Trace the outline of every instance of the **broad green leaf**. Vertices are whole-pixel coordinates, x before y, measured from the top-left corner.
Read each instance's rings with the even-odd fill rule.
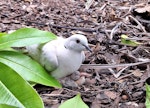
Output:
[[[146,103],[145,101],[146,108],[150,108],[150,84],[149,86],[146,82]]]
[[[141,44],[142,43],[137,42],[133,40],[129,40],[127,35],[121,35],[121,43],[126,45],[133,46],[137,46]]]
[[[8,33],[1,33],[0,31],[0,37],[6,35]]]
[[[36,83],[42,84],[43,85],[55,87],[59,87],[60,88],[61,86],[59,82],[48,74],[42,67],[42,66],[35,61],[33,60],[29,57],[25,55],[18,52],[10,51],[0,51],[0,62],[10,67],[14,70],[26,80],[29,81]]]
[[[56,39],[56,37],[53,33],[45,31],[40,30],[33,28],[23,28],[16,30],[16,31],[6,35],[0,37],[0,49],[6,48],[9,47],[18,47],[27,46],[33,44],[35,44],[44,43],[54,39]]]
[[[12,106],[5,104],[0,104],[0,108],[17,108],[19,107]]]
[[[20,75],[13,70],[7,66],[1,63],[0,64],[0,68],[1,66],[0,73],[0,104],[6,104],[11,106],[15,106],[19,108],[44,108],[44,107],[43,103],[41,99],[35,90],[31,87],[29,83],[23,79]]]
[[[2,80],[3,82],[3,79],[0,78],[0,91],[1,91],[0,94],[0,103],[6,104],[18,107],[24,107],[24,105],[20,102],[19,101],[11,92],[9,89],[9,88],[6,87],[1,81]],[[1,72],[0,70],[0,74],[4,74],[2,73],[3,71],[3,69]],[[13,79],[13,74],[12,77]],[[8,83],[10,83],[9,81]],[[7,70],[6,71],[7,73]]]
[[[77,94],[75,97],[68,100],[63,103],[58,107],[60,108],[89,108],[82,100],[80,94]]]

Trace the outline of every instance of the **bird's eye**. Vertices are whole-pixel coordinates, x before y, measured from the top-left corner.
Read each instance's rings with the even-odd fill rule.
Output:
[[[80,39],[79,41],[77,38],[76,43],[80,43]]]

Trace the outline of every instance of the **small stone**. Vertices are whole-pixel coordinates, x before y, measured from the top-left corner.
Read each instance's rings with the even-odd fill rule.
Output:
[[[76,83],[79,85],[83,85],[85,82],[85,76],[81,76],[83,77],[79,77],[81,78],[77,80]]]
[[[125,100],[129,99],[128,98],[128,96],[126,95],[122,95],[122,99]]]
[[[62,84],[64,87],[71,88],[77,88],[78,86],[78,84],[74,81],[69,78],[62,80]]]
[[[81,72],[77,71],[73,73],[70,77],[72,80],[77,81],[80,77],[80,73]]]
[[[102,102],[100,103],[107,104],[111,102],[111,100],[108,96],[103,93],[101,93],[96,96],[96,98],[100,101]]]
[[[89,84],[95,84],[96,82],[97,81],[93,78],[94,79],[86,78],[86,83]]]
[[[117,97],[117,93],[112,91],[104,91],[105,96],[106,95],[111,99],[115,99]]]

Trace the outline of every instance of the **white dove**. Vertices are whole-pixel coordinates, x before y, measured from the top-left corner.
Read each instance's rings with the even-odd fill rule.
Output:
[[[28,46],[26,47],[28,52],[30,56],[41,64],[51,75],[57,79],[59,79],[71,74],[76,71],[78,70],[82,63],[85,59],[85,56],[83,51],[86,49],[90,51],[92,50],[89,48],[87,38],[83,35],[79,34],[75,34],[70,37],[65,39],[61,37],[57,37],[57,39],[49,42],[42,46],[43,45],[34,45]]]

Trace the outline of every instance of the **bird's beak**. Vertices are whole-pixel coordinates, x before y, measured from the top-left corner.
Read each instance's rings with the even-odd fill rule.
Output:
[[[85,45],[85,47],[88,51],[92,52],[92,51],[90,47]]]

